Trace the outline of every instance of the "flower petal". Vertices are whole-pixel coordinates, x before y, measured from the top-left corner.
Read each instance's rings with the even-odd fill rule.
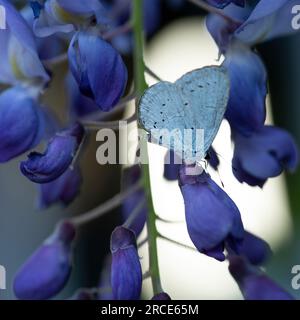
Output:
[[[28,155],[28,160],[21,163],[20,168],[22,172],[27,178],[36,183],[48,183],[60,177],[70,166],[84,136],[84,130],[82,126],[76,123],[72,128],[61,132],[57,134],[50,140],[46,151],[42,154],[37,152],[33,152]]]
[[[78,168],[74,169],[69,169],[58,178],[52,182],[46,183],[39,185],[39,195],[38,206],[41,210],[47,208],[51,205],[60,202],[65,206],[69,205],[74,199],[78,195],[80,187],[82,182],[82,178],[80,172]]]
[[[278,176],[285,169],[292,171],[296,169],[299,161],[298,151],[294,140],[289,133],[279,128],[271,126],[264,126],[262,129],[253,134],[249,138],[234,132],[233,135],[233,139],[235,143],[233,162],[233,172],[236,178],[241,182],[245,182],[251,185],[257,185],[262,186],[268,178]]]
[[[188,184],[185,178],[184,167],[180,170],[180,187],[184,198],[187,227],[190,237],[196,247],[199,251],[215,258],[221,261],[225,259],[223,252],[225,242],[235,251],[238,252],[243,238],[244,231],[240,216],[239,210],[234,203],[224,191],[217,185],[213,181],[204,171],[201,175],[190,177]]]
[[[38,56],[36,44],[33,34],[28,24],[22,16],[8,0],[0,0],[0,5],[5,7],[6,13],[7,29],[1,30],[0,35],[1,48],[0,49],[0,59],[1,63],[0,74],[0,82],[11,84],[15,84],[19,81],[28,80],[38,81],[45,85],[50,80],[49,76],[42,64]]]
[[[36,146],[43,135],[44,130],[41,112],[37,103],[28,93],[26,90],[20,87],[14,87],[3,92],[0,96],[0,130],[1,134],[0,145],[0,162],[5,162],[23,153]]]
[[[166,293],[164,292],[157,294],[154,296],[153,296],[151,300],[171,300],[170,296]]]
[[[244,6],[245,4],[245,0],[206,0],[207,3],[218,8],[222,9],[227,6],[231,3],[233,3],[239,6]]]
[[[87,96],[93,98],[101,110],[108,111],[117,103],[123,94],[127,83],[127,69],[119,53],[107,42],[95,35],[84,32],[78,32],[73,38],[69,50],[69,57],[70,67],[82,93]]]
[[[146,201],[145,194],[143,190],[139,190],[132,194],[123,201],[122,208],[122,215],[124,223],[133,213],[136,207],[143,201],[145,202],[128,227],[135,233],[136,237],[138,237],[142,231],[146,222],[147,214],[148,213]],[[141,177],[141,170],[139,165],[134,165],[134,166],[127,168],[123,170],[122,185],[122,190],[126,190],[134,184],[138,182]]]
[[[72,252],[71,248],[72,242],[75,236],[75,228],[70,222],[64,222],[58,226],[54,232],[33,254],[25,263],[17,273],[14,280],[14,291],[17,297],[18,298],[24,300],[39,300],[48,299],[60,292],[65,285],[69,278],[71,270],[71,256]]]
[[[234,42],[231,46],[226,55],[226,58],[223,65],[228,71],[231,83],[229,100],[227,110],[225,116],[232,127],[245,135],[262,128],[266,116],[265,103],[267,91],[267,77],[265,68],[259,56],[253,52],[248,48]]]
[[[280,0],[276,1],[260,0],[248,18],[235,32],[235,37],[241,41],[250,45],[258,44],[258,43],[270,40],[277,37],[290,34],[297,32],[297,30],[293,28],[292,23],[293,16],[292,13],[292,8],[297,5],[299,5],[299,1],[295,0]]]
[[[66,85],[68,96],[68,102],[69,106],[70,114],[72,118],[81,117],[85,116],[93,112],[99,111],[98,107],[92,99],[82,95],[78,89],[78,85],[73,76],[70,72],[66,79]]]
[[[140,298],[142,282],[142,272],[136,245],[136,241],[134,232],[123,227],[117,227],[113,232],[111,238],[112,265],[111,272],[111,283],[114,299],[119,300],[136,300]]]
[[[271,249],[267,242],[251,233],[247,231],[245,231],[244,235],[244,239],[240,249],[239,255],[244,257],[253,265],[261,265],[265,263],[270,257],[272,253]]]
[[[228,5],[223,11],[225,16],[229,17],[229,19],[226,19],[220,15],[216,14],[211,14],[207,15],[206,20],[206,25],[209,32],[218,46],[221,54],[225,54],[231,42],[235,32],[239,27],[247,18],[251,12],[251,10],[249,7],[243,8],[233,5]]]
[[[179,176],[179,172],[182,162],[182,161],[172,150],[168,150],[165,156],[164,161],[164,176],[167,180],[172,181],[173,181],[177,180]]]
[[[229,270],[231,274],[237,282],[243,295],[246,300],[294,300],[294,298],[288,293],[279,286],[257,268],[248,265],[246,261],[242,258],[235,256],[229,259],[230,264],[229,266]]]

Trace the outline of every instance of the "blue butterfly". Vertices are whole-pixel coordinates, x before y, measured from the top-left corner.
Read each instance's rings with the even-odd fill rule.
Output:
[[[216,66],[209,66],[189,72],[183,76],[174,83],[163,81],[152,86],[145,91],[139,102],[138,115],[140,125],[150,134],[150,141],[156,143],[174,151],[178,155],[187,163],[193,163],[202,159],[206,156],[209,149],[220,127],[227,105],[229,97],[229,78],[225,68]]]

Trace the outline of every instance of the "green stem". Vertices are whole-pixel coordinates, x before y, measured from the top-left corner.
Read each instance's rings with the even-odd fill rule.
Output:
[[[159,269],[157,249],[157,241],[158,233],[156,227],[156,214],[154,208],[151,190],[151,186],[149,166],[148,164],[142,164],[143,180],[143,185],[145,190],[148,209],[147,226],[149,250],[149,267],[153,290],[155,295],[162,292]],[[144,39],[143,16],[143,0],[133,0],[133,16],[132,18],[135,43],[134,52],[134,65],[135,69],[134,78],[136,94],[139,98],[147,88],[147,84],[145,80],[145,64],[143,59]],[[146,159],[149,159],[148,155],[147,146],[143,148],[147,154],[145,155]],[[140,142],[147,144],[147,140]]]

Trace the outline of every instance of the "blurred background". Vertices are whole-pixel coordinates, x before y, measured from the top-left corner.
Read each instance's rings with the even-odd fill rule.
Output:
[[[91,135],[87,148],[81,160],[84,181],[80,195],[72,205],[66,209],[56,206],[48,210],[41,212],[36,209],[37,187],[19,173],[19,162],[23,157],[0,166],[0,264],[6,267],[7,275],[7,290],[0,290],[0,299],[13,299],[12,284],[14,275],[19,267],[40,243],[51,233],[56,222],[62,218],[83,213],[109,198],[119,191],[121,166],[99,166],[96,162],[96,150],[98,146],[95,135]],[[236,181],[232,174],[231,165],[232,151],[229,126],[224,122],[214,143],[215,148],[220,157],[221,164],[218,176],[213,170],[207,169],[217,183],[223,182],[225,190],[237,204],[241,212],[245,228],[266,240],[271,246],[275,254],[266,267],[266,271],[281,285],[295,296],[300,298],[300,291],[293,290],[291,286],[291,270],[294,265],[300,264],[300,253],[298,249],[300,242],[300,200],[298,194],[300,187],[300,170],[292,175],[286,174],[274,179],[269,180],[263,189],[249,187]],[[148,41],[146,49],[146,64],[164,80],[174,81],[186,72],[207,65],[220,64],[222,59],[218,61],[218,49],[206,29],[205,24],[205,13],[188,3],[179,9],[167,7],[166,2],[162,0],[162,26]],[[237,286],[229,274],[227,263],[221,263],[191,250],[171,244],[160,239],[158,245],[162,283],[165,290],[173,299],[242,299]],[[273,123],[290,131],[300,146],[300,110],[298,104],[300,100],[300,91],[298,85],[300,78],[300,46],[300,34],[265,43],[258,48],[267,68],[269,77],[268,116],[268,123]],[[75,250],[74,269],[68,285],[58,298],[68,298],[79,287],[93,287],[97,285],[100,272],[109,249],[109,239],[111,231],[121,221],[118,209],[81,230]],[[176,182],[169,182],[163,179],[163,160],[166,150],[154,145],[150,145],[150,166],[155,207],[158,215],[174,223],[159,222],[158,227],[161,233],[177,241],[191,245],[185,226],[183,200]],[[60,65],[54,72],[55,78],[45,101],[52,106],[60,117],[64,117],[63,109],[66,103],[63,87],[66,66]],[[140,253],[143,269],[147,270],[148,261],[147,246],[141,248]],[[144,297],[148,299],[152,295],[150,280],[144,283]],[[149,84],[155,83],[152,78],[146,78]],[[131,61],[129,56],[126,63],[131,67]],[[146,235],[145,229],[140,238],[144,239]],[[131,130],[137,129],[134,123]],[[52,94],[58,91],[62,95]]]

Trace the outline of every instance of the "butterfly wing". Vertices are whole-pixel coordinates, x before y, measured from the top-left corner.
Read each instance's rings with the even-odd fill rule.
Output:
[[[180,152],[182,149],[182,139],[184,127],[184,124],[182,120],[185,116],[184,110],[181,107],[182,104],[178,95],[176,86],[173,84],[168,82],[162,81],[150,87],[140,99],[139,108],[139,121],[141,125],[146,131],[151,132],[151,141],[170,149]]]
[[[146,131],[151,132],[151,141],[166,147],[172,150],[187,160],[186,155],[196,156],[200,154],[204,157],[212,143],[218,131],[226,109],[229,93],[229,80],[225,69],[221,67],[206,67],[201,69],[195,70],[186,74],[173,84],[169,82],[160,82],[150,87],[141,98],[139,105],[139,120],[141,125]],[[203,129],[203,145],[199,145],[196,134],[192,134],[190,140],[184,138],[186,130],[191,130],[196,133],[196,129]],[[182,155],[183,145],[187,153]]]
[[[186,107],[191,109],[190,112],[186,112],[186,122],[190,128],[190,123],[195,128],[204,130],[204,154],[206,154],[212,143],[218,131],[225,113],[229,96],[229,79],[225,68],[212,66],[192,71],[186,74],[175,83],[185,103]]]

